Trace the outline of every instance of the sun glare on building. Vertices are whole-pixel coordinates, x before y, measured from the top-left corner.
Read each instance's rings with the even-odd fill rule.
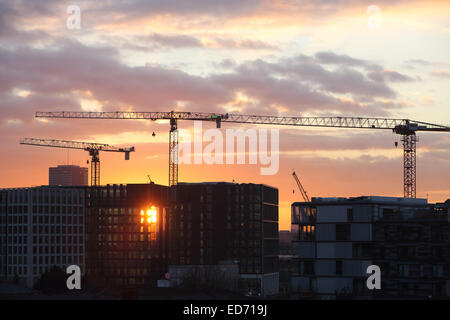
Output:
[[[156,223],[157,221],[157,210],[155,206],[151,206],[151,208],[147,209],[146,212],[146,219],[147,223]],[[140,215],[141,213],[141,223],[144,223],[144,210],[141,210]]]

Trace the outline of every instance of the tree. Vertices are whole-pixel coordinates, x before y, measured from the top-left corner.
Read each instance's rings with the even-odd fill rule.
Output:
[[[41,275],[36,284],[35,289],[43,292],[49,294],[53,294],[62,293],[68,290],[66,284],[67,276],[65,272],[61,268],[57,266],[53,266],[51,270],[48,271]]]

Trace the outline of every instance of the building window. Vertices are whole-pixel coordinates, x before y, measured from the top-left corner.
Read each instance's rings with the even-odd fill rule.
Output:
[[[308,241],[312,241],[315,240],[315,226],[313,225],[301,225],[300,227],[299,225],[300,235],[300,240]]]
[[[337,224],[336,227],[336,240],[350,240],[350,224]]]
[[[433,265],[432,272],[434,277],[443,277],[444,272],[443,271],[443,265]]]
[[[347,208],[347,220],[348,222],[352,222],[353,220],[353,208]]]
[[[342,275],[343,273],[343,264],[341,260],[337,260],[336,263],[336,275]]]
[[[405,277],[407,277],[409,274],[409,270],[408,265],[407,265],[402,264],[398,266],[399,270],[399,275]]]
[[[312,261],[305,261],[304,263],[303,261],[304,267],[304,272],[302,272],[306,275],[314,275],[314,262]]]

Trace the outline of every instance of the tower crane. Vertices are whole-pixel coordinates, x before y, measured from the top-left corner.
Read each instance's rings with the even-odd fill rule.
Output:
[[[220,128],[222,122],[273,125],[296,126],[340,128],[367,129],[392,130],[393,132],[402,136],[403,147],[404,179],[404,198],[416,198],[416,132],[422,131],[427,132],[450,132],[450,127],[441,125],[407,119],[377,118],[349,117],[294,117],[272,116],[211,113],[195,112],[179,112],[175,111],[161,112],[124,112],[120,111],[104,112],[57,111],[55,112],[36,112],[35,116],[45,118],[67,118],[90,119],[140,119],[155,120],[164,119],[170,121],[169,142],[169,187],[178,184],[178,161],[177,157],[178,135],[177,124],[178,120],[195,120],[216,122],[216,127]]]
[[[302,196],[305,202],[310,202],[310,200],[309,196],[308,196],[306,191],[303,187],[298,177],[295,172],[294,170],[292,174],[296,182]]]
[[[81,149],[89,152],[89,154],[91,157],[91,186],[100,186],[100,164],[99,153],[100,151],[117,152],[121,152],[125,153],[125,160],[129,160],[130,152],[134,152],[135,150],[134,146],[129,148],[124,148],[112,146],[107,144],[84,142],[62,140],[50,139],[25,138],[20,141],[20,144],[37,146],[48,147],[66,148],[73,149]]]

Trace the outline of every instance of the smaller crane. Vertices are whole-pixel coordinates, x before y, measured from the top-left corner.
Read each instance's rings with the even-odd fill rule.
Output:
[[[134,146],[129,148],[122,148],[113,146],[106,144],[73,141],[50,139],[25,138],[20,141],[20,144],[37,146],[52,147],[62,148],[77,149],[81,149],[89,152],[89,154],[91,157],[91,186],[100,186],[100,166],[99,151],[117,152],[121,152],[125,153],[125,160],[129,160],[129,156],[130,152],[134,152],[135,150]]]
[[[294,178],[300,191],[303,198],[305,202],[311,202],[309,196],[308,196],[306,191],[303,187],[300,181],[295,172],[294,170],[292,174],[292,175]]]

